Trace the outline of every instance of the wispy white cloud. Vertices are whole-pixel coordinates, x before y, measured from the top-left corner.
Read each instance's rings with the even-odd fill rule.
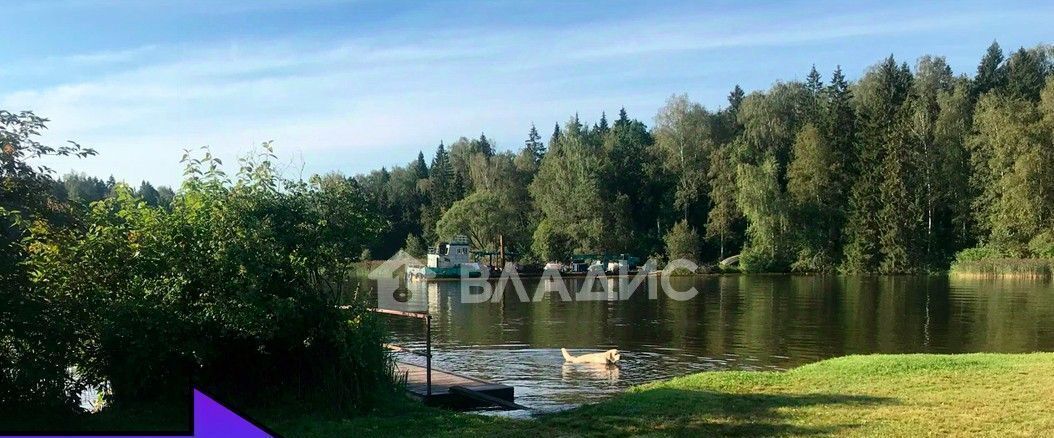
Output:
[[[189,13],[206,15],[219,14],[234,14],[252,12],[295,9],[299,8],[351,4],[357,3],[362,0],[248,0],[209,1],[195,0],[163,0],[141,1],[115,0],[49,0],[47,1],[35,1],[15,2],[4,7],[9,11],[15,12],[24,11],[73,11],[93,9],[163,11],[170,13]]]
[[[784,17],[757,13],[657,15],[628,19],[598,21],[540,31],[530,26],[480,27],[411,26],[370,35],[327,36],[294,33],[268,38],[232,38],[175,45],[147,45],[47,58],[32,64],[14,64],[19,72],[76,68],[81,72],[76,79],[0,92],[0,108],[33,110],[52,119],[50,140],[74,139],[98,148],[103,155],[82,162],[56,161],[55,168],[77,167],[102,175],[113,173],[131,180],[149,179],[172,185],[181,173],[176,163],[182,148],[209,145],[226,158],[245,151],[252,143],[273,139],[289,157],[302,155],[312,169],[357,172],[410,160],[419,148],[432,148],[439,140],[486,133],[508,147],[518,146],[527,125],[533,121],[543,127],[576,111],[616,110],[622,104],[643,112],[635,115],[647,121],[669,93],[689,91],[720,97],[734,82],[690,82],[702,74],[742,74],[750,65],[729,66],[723,59],[731,49],[788,48],[825,42],[835,46],[848,39],[901,36],[906,34],[961,31],[979,26],[994,19],[965,9],[940,19],[892,10],[882,13]],[[1035,19],[1008,9],[995,15],[995,20],[1018,21]],[[273,1],[255,7],[284,8],[287,2]],[[768,76],[769,81],[789,76]]]
[[[114,50],[107,50],[96,52],[69,55],[58,57],[54,57],[50,60],[76,65],[93,65],[115,63],[122,63],[132,61],[139,59],[143,56],[157,50],[157,45],[146,45],[144,46]]]

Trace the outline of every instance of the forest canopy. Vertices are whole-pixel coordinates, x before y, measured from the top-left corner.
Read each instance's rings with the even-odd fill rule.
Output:
[[[1054,109],[1054,51],[1046,45],[1006,53],[994,42],[971,74],[955,74],[942,56],[922,56],[912,66],[891,56],[868,68],[855,83],[838,67],[827,76],[813,68],[802,81],[777,81],[770,89],[748,93],[735,85],[724,107],[710,110],[682,95],[671,96],[655,116],[651,127],[621,111],[612,123],[604,113],[591,126],[575,115],[544,139],[533,124],[519,152],[500,152],[485,135],[438,146],[429,165],[423,153],[408,165],[375,171],[355,178],[392,225],[386,235],[371,246],[376,257],[391,255],[410,236],[430,244],[455,229],[471,235],[478,249],[494,250],[500,233],[506,245],[534,261],[564,260],[573,252],[646,255],[699,254],[705,264],[742,252],[742,268],[754,271],[904,273],[944,270],[961,250],[976,247],[1002,257],[1048,257],[1054,253]],[[501,225],[483,231],[481,217],[501,218]],[[683,248],[688,232],[699,236],[697,248]]]

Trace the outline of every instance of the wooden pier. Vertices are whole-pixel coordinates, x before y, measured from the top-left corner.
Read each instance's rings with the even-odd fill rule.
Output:
[[[397,376],[406,380],[406,388],[410,395],[423,401],[426,405],[456,409],[470,409],[493,406],[498,403],[500,407],[510,408],[514,405],[514,387],[486,381],[450,372],[435,369],[431,369],[431,392],[428,385],[428,368],[401,362],[396,363]],[[482,393],[483,397],[477,395]]]
[[[392,344],[386,344],[387,349],[425,357],[425,366],[421,366],[402,362],[396,362],[396,377],[405,380],[405,386],[410,395],[421,400],[428,405],[459,409],[469,409],[493,406],[508,410],[529,408],[514,403],[514,388],[510,386],[486,381],[432,368],[431,315],[426,312],[409,312],[397,310],[375,308],[375,312],[389,315],[422,319],[424,323],[425,341],[425,348],[424,352]]]

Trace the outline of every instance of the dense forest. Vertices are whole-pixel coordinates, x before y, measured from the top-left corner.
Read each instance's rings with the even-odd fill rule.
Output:
[[[565,261],[572,253],[603,253],[690,258],[709,264],[741,252],[741,268],[748,271],[902,273],[944,270],[958,253],[962,257],[1053,257],[1054,253],[1054,87],[1054,51],[1048,44],[1007,54],[994,42],[986,51],[973,75],[955,74],[941,56],[921,56],[913,68],[890,57],[872,66],[854,83],[838,68],[826,76],[814,68],[800,81],[776,82],[769,90],[747,93],[735,85],[724,107],[712,111],[682,95],[671,96],[649,125],[621,111],[610,121],[605,113],[589,125],[576,114],[545,137],[531,124],[523,146],[502,151],[485,135],[439,144],[429,157],[423,152],[406,165],[355,176],[354,180],[389,225],[363,256],[382,260],[401,248],[420,256],[433,243],[459,233],[469,236],[476,250],[496,250],[500,239],[525,262]],[[54,185],[56,198],[90,202],[112,194],[115,183],[72,173]],[[152,205],[167,205],[174,196],[173,190],[144,182],[134,192]]]
[[[519,152],[500,152],[486,136],[438,145],[429,161],[423,153],[405,166],[378,170],[355,178],[392,226],[370,250],[379,259],[402,247],[420,254],[423,245],[458,234],[469,235],[477,249],[495,249],[500,234],[507,245],[530,261],[564,260],[574,252],[630,253],[640,256],[685,256],[711,263],[742,252],[741,267],[751,271],[826,271],[900,273],[944,270],[959,251],[974,247],[965,256],[1054,257],[1054,52],[1048,45],[1005,53],[993,42],[972,76],[956,75],[941,56],[921,56],[913,68],[890,57],[870,67],[857,81],[849,82],[840,67],[825,77],[813,67],[803,81],[776,82],[769,90],[747,93],[735,85],[724,108],[710,110],[680,94],[671,97],[655,116],[651,127],[621,111],[612,121],[604,114],[591,126],[575,115],[545,138],[532,125]]]

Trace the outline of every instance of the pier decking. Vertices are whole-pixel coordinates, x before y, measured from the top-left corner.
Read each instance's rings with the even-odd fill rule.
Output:
[[[492,404],[467,396],[461,391],[450,389],[454,387],[459,387],[509,402],[514,402],[514,387],[486,381],[433,368],[431,374],[431,392],[429,396],[427,380],[427,371],[425,367],[397,361],[396,366],[397,377],[406,378],[406,388],[413,397],[421,399],[425,404],[432,406],[439,406],[456,409],[469,409],[492,406]]]
[[[407,391],[413,396],[423,401],[426,405],[446,407],[456,409],[469,409],[481,407],[497,406],[503,409],[529,409],[514,402],[514,388],[510,386],[491,382],[432,368],[431,315],[426,312],[410,312],[392,309],[374,308],[375,312],[389,315],[421,319],[424,323],[425,339],[425,348],[424,352],[392,344],[385,344],[388,349],[420,356],[425,358],[425,366],[396,361],[395,366],[396,378],[404,379]]]

